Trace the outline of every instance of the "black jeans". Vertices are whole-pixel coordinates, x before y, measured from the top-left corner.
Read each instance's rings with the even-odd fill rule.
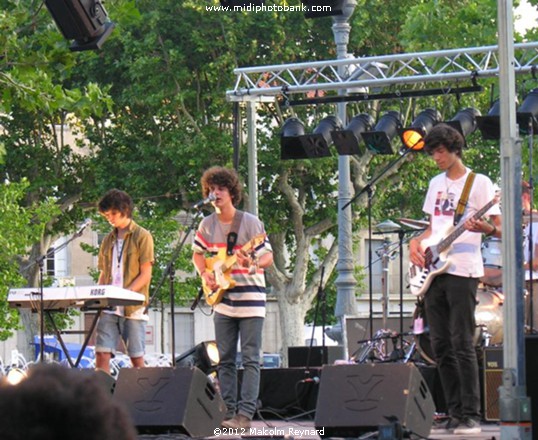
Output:
[[[430,333],[431,346],[437,366],[446,400],[449,415],[457,418],[470,417],[474,419],[480,419],[480,394],[477,359],[474,338],[476,326],[475,320],[476,294],[479,279],[462,277],[446,274],[441,274],[434,279],[424,298],[425,311]]]

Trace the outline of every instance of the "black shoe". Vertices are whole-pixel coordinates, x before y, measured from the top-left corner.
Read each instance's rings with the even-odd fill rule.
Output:
[[[454,429],[458,427],[459,426],[461,422],[459,418],[451,417],[450,417],[447,422],[442,425],[441,425],[440,429],[450,433],[454,431]]]

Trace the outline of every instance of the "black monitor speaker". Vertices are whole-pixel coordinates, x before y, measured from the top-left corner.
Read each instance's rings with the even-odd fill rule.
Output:
[[[220,427],[226,412],[226,406],[220,394],[211,381],[202,371],[195,367],[186,368],[147,367],[149,368],[124,368],[120,371],[113,396],[115,400],[123,403],[127,408],[139,432],[155,434],[162,433],[179,433],[186,434],[190,437],[209,437],[214,435],[214,430]]]

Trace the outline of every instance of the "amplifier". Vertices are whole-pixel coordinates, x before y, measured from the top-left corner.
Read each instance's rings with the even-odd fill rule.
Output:
[[[324,365],[331,365],[337,360],[344,358],[343,346],[297,346],[293,347],[288,347],[288,367],[320,367]]]
[[[503,356],[503,352],[502,347],[486,347],[484,351],[483,370],[483,405],[484,419],[487,421],[496,421],[500,420],[499,407],[499,393],[498,389],[502,384]]]
[[[502,347],[486,347],[484,350],[483,375],[483,405],[484,419],[487,421],[496,421],[500,420],[499,404],[499,388],[502,384],[503,358],[503,352]],[[538,420],[538,378],[533,373],[538,370],[538,335],[526,335],[525,340],[525,355],[526,387],[527,395],[531,401],[531,410],[532,420]]]

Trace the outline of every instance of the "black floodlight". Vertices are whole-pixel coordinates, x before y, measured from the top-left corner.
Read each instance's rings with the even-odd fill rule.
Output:
[[[106,10],[100,1],[96,0],[45,0],[45,4],[65,39],[74,41],[70,47],[70,51],[79,51],[100,49],[116,25],[109,20]]]
[[[535,88],[525,97],[523,102],[517,111],[516,116],[520,134],[526,135],[531,134],[531,129],[533,134],[538,134],[538,123],[537,119],[538,113],[538,88]]]
[[[282,127],[281,134],[281,159],[284,160],[303,159],[308,157],[305,152],[301,142],[301,136],[304,136],[305,132],[304,125],[298,118],[293,117],[286,120]]]
[[[308,9],[305,13],[305,18],[316,18],[330,16],[336,16],[343,15],[344,11],[345,0],[302,0],[302,2]]]
[[[487,140],[496,140],[500,138],[500,101],[496,100],[491,107],[486,116],[477,116],[476,119],[478,127],[481,133],[483,138]]]
[[[392,139],[398,134],[398,130],[402,128],[401,117],[399,111],[389,111],[381,117],[373,130],[364,132],[361,134],[366,144],[366,147],[371,151],[377,154],[393,154]]]
[[[465,138],[472,133],[478,128],[477,117],[481,116],[480,110],[473,108],[469,107],[460,111],[450,120],[445,122],[447,124],[458,130],[462,135],[466,146]]]
[[[364,153],[364,147],[361,148],[360,143],[361,137],[361,133],[371,130],[375,123],[373,118],[370,114],[363,113],[352,118],[344,130],[336,131],[331,132],[332,139],[339,155],[359,155]]]
[[[291,118],[286,121],[282,128],[281,141],[281,160],[291,159],[318,158],[332,156],[329,147],[332,143],[331,132],[336,130],[340,130],[342,125],[339,119],[335,116],[329,116],[322,119],[312,134],[304,134],[304,127],[301,121],[296,118]]]
[[[441,121],[441,116],[438,110],[429,108],[420,113],[412,123],[410,127],[399,130],[401,140],[407,149],[420,150],[424,149],[424,138],[433,126]]]

